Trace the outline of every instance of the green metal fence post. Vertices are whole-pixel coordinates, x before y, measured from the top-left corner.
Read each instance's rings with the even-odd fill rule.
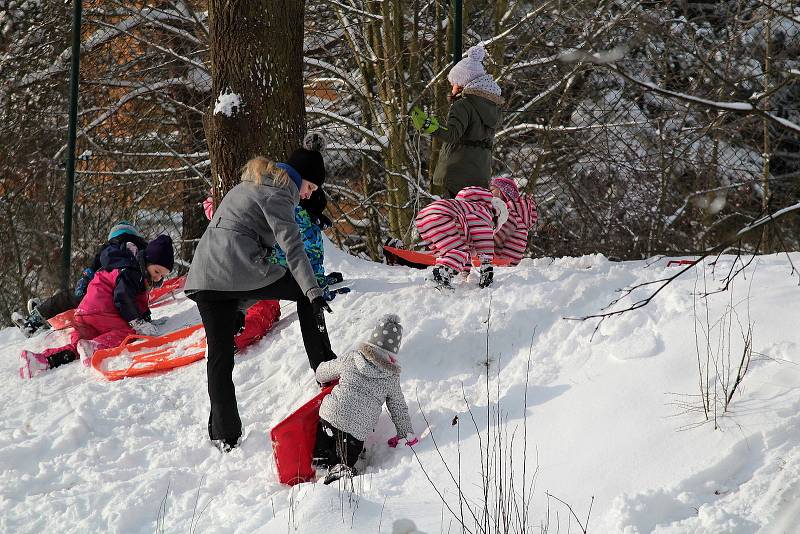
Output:
[[[462,35],[463,31],[463,0],[453,0],[454,15],[453,20],[454,20],[453,35],[453,64],[455,64],[461,60],[463,51]]]
[[[62,252],[62,275],[61,280],[63,289],[67,289],[70,284],[70,279],[72,228],[75,174],[75,159],[79,79],[82,8],[82,0],[74,0],[72,31],[72,51],[70,81],[68,136],[68,143],[66,157],[66,184],[64,214],[64,230]]]

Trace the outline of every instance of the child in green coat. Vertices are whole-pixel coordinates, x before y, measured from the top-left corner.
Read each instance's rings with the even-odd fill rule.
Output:
[[[455,198],[455,193],[468,186],[488,188],[491,175],[492,151],[495,133],[501,125],[502,115],[500,107],[504,102],[500,88],[491,75],[487,74],[482,62],[486,54],[483,44],[479,44],[469,49],[467,57],[458,62],[449,72],[448,80],[451,84],[451,106],[445,125],[440,125],[437,119],[414,107],[411,113],[413,127],[419,131],[433,135],[444,141],[434,173],[434,184],[442,187],[449,198]]]

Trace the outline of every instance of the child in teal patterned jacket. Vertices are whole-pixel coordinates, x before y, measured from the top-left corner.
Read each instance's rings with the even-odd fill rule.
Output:
[[[323,189],[319,188],[314,191],[309,199],[301,200],[295,211],[295,217],[300,230],[306,252],[319,285],[323,289],[326,300],[332,300],[333,296],[328,289],[327,285],[341,281],[340,276],[326,276],[324,265],[324,249],[322,235],[322,231],[331,226],[331,220],[322,213],[328,203]],[[270,261],[272,263],[286,266],[286,260],[285,253],[276,245]],[[339,273],[330,273],[334,275]]]

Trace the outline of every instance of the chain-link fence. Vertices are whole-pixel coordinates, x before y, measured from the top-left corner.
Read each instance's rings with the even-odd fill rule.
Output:
[[[464,38],[466,47],[483,40],[488,50],[487,70],[497,78],[506,99],[503,125],[493,147],[495,173],[510,175],[537,200],[541,220],[530,244],[529,255],[572,255],[599,252],[622,259],[695,252],[720,241],[763,212],[776,209],[800,198],[800,93],[800,8],[789,1],[755,2],[739,0],[712,4],[500,1],[467,2]],[[79,271],[117,220],[130,219],[149,237],[166,231],[176,240],[180,268],[185,270],[206,223],[201,204],[209,193],[210,166],[202,117],[211,104],[206,3],[172,0],[135,3],[101,0],[86,7],[83,34],[73,266]],[[329,234],[335,243],[353,253],[379,260],[381,243],[390,235],[410,240],[413,215],[433,197],[432,176],[440,144],[410,129],[407,110],[418,104],[443,119],[448,111],[446,75],[451,57],[450,7],[448,2],[342,0],[306,2],[305,83],[308,128],[326,132],[329,210],[336,224]],[[3,114],[2,205],[9,218],[0,225],[0,237],[10,248],[4,256],[0,299],[5,317],[33,293],[51,291],[57,284],[63,204],[63,155],[69,51],[66,46],[69,6],[48,5],[38,11],[15,13],[25,24],[5,26],[0,73],[9,86],[2,94]],[[761,251],[800,247],[797,218],[784,222],[784,232],[762,243]]]
[[[541,218],[537,234],[531,241],[530,254],[557,255],[600,252],[619,259],[697,252],[723,240],[761,214],[788,204],[800,196],[799,132],[780,121],[781,117],[798,123],[800,88],[797,67],[798,8],[787,3],[720,2],[712,6],[691,6],[580,2],[566,6],[545,2],[535,8],[522,2],[476,3],[467,15],[466,44],[485,42],[491,54],[486,66],[498,79],[506,97],[504,124],[494,142],[494,173],[510,175],[537,199]],[[329,91],[316,103],[318,124],[346,138],[340,145],[371,147],[338,154],[349,172],[331,192],[346,205],[337,234],[353,250],[375,252],[367,236],[392,233],[401,238],[406,227],[390,224],[391,209],[399,207],[414,213],[432,190],[430,179],[439,146],[406,130],[399,132],[387,107],[396,107],[400,117],[416,102],[443,118],[447,115],[447,9],[431,7],[402,14],[421,28],[419,35],[408,29],[402,41],[370,42],[369,33],[392,32],[383,12],[364,4],[364,13],[335,5],[338,25],[327,24],[322,35],[308,34],[319,43],[308,79]],[[380,90],[393,73],[385,66],[362,66],[365,50],[407,70],[403,86]],[[760,243],[761,252],[798,247],[797,219],[786,221],[784,234]],[[404,193],[399,204],[389,195],[391,175],[402,176]],[[329,35],[347,35],[330,47]]]

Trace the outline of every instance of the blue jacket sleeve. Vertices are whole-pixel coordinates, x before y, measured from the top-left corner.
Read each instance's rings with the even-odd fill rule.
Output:
[[[303,240],[305,253],[308,257],[316,278],[321,287],[325,286],[324,254],[322,236],[322,232],[318,225],[313,223],[309,215],[305,209],[298,209],[296,212],[296,218]]]

